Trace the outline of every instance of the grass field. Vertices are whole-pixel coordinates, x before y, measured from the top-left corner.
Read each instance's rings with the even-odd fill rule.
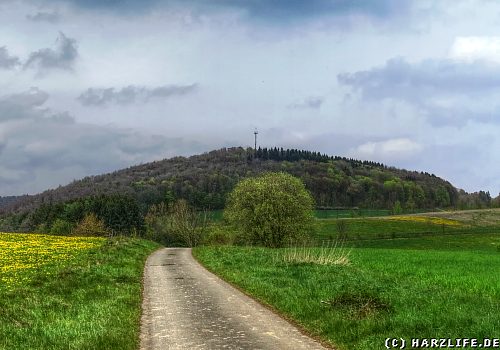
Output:
[[[141,279],[144,260],[158,246],[152,242],[136,239],[115,238],[111,239],[49,236],[31,234],[10,234],[0,233],[0,349],[137,349],[141,301]]]
[[[353,210],[347,209],[341,209],[337,210],[333,209],[327,210],[314,210],[314,216],[319,219],[345,218],[368,217],[381,217],[390,215],[390,210],[382,209],[357,209]],[[209,216],[212,220],[217,221],[222,220],[223,216],[223,210],[213,210],[209,212]]]
[[[430,212],[420,214],[419,216],[429,217],[428,216],[441,218],[445,218],[459,221],[465,224],[476,226],[496,226],[500,225],[500,208],[496,208],[492,209],[463,210],[458,211]]]
[[[391,216],[388,210],[376,210],[360,209],[363,215],[354,215],[349,211],[339,211],[338,218],[335,210],[316,210],[312,236],[317,241],[337,239],[339,235],[337,223],[342,220],[345,224],[345,237],[349,240],[367,240],[378,239],[411,238],[417,236],[440,235],[452,235],[476,233],[487,234],[500,231],[500,209],[476,210],[445,212],[435,212],[416,214],[410,214]],[[210,211],[210,217],[215,225],[219,225],[223,214],[222,210]]]
[[[349,240],[383,239],[394,238],[412,238],[417,236],[438,235],[455,235],[477,233],[487,234],[494,232],[500,232],[500,220],[494,221],[490,219],[489,224],[478,224],[469,220],[459,220],[454,216],[446,217],[444,216],[403,215],[399,216],[392,216],[368,218],[334,219],[315,220],[312,236],[318,240],[326,240],[337,239],[340,235],[336,224],[340,221],[343,221],[345,225],[345,237]],[[498,216],[500,219],[500,212]]]
[[[343,218],[366,217],[381,217],[390,215],[390,210],[378,209],[355,209],[351,210],[347,209],[341,209],[337,210],[333,209],[329,209],[325,210],[314,210],[314,216],[319,219],[325,219],[336,218],[334,219]]]
[[[290,249],[275,250],[263,248],[225,247],[199,247],[194,250],[194,255],[211,270],[292,319],[314,335],[341,349],[384,349],[384,338],[391,337],[410,339],[415,337],[440,338],[500,338],[500,231],[494,222],[489,226],[474,226],[465,220],[443,216],[434,219],[420,218],[349,219],[351,233],[357,231],[363,239],[353,239],[345,242],[351,264],[294,263],[290,256]],[[315,231],[319,238],[335,236],[335,220],[318,220],[321,230]],[[435,228],[433,234],[391,239],[391,232],[408,235],[431,227]],[[441,234],[443,223],[449,231],[459,229],[460,234]],[[324,254],[325,248],[311,248],[318,255]],[[377,233],[384,233],[383,240]]]

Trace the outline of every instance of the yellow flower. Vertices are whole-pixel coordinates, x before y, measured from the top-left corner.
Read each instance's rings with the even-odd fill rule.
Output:
[[[387,218],[388,220],[403,221],[418,222],[427,223],[435,225],[458,226],[462,226],[463,224],[457,220],[453,220],[444,218],[423,216],[393,216]]]
[[[100,247],[104,242],[105,238],[89,237],[66,237],[36,234],[6,233],[0,233],[0,288],[17,285],[28,280],[32,274],[50,263],[59,263],[63,264],[83,252]]]

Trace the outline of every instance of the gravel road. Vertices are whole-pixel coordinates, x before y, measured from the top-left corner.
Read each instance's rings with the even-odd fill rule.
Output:
[[[147,259],[144,276],[144,288],[143,311],[141,329],[141,349],[286,349],[326,349],[318,343],[301,333],[293,326],[239,291],[209,272],[193,259],[190,248],[163,248],[154,253]]]

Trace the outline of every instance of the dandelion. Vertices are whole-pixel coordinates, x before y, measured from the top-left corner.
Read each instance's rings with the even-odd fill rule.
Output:
[[[33,273],[42,269],[48,264],[55,264],[63,263],[70,260],[79,254],[100,247],[106,239],[94,237],[66,237],[37,234],[0,233],[0,288],[5,287],[9,288],[27,281]]]
[[[415,222],[427,223],[435,225],[458,226],[462,226],[464,225],[460,222],[456,220],[449,219],[436,217],[418,216],[391,216],[393,217],[388,217],[387,220]]]

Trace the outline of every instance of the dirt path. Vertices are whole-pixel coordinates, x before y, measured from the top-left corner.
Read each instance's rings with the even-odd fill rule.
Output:
[[[145,269],[143,311],[141,331],[141,349],[324,349],[321,345],[301,333],[293,326],[203,268],[193,259],[190,248],[164,248],[152,254],[147,260]]]

